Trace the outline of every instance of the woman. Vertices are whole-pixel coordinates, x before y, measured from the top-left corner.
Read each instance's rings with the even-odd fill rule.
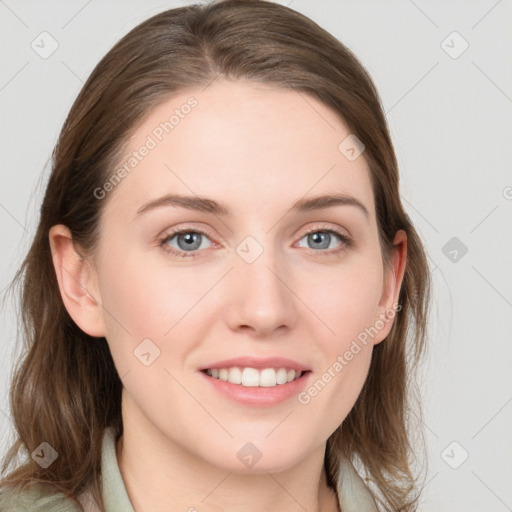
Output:
[[[13,420],[19,437],[5,459],[0,494],[1,510],[227,510],[308,510],[330,511],[415,510],[419,493],[411,467],[409,416],[412,376],[424,346],[429,287],[427,262],[422,245],[400,202],[397,163],[378,95],[368,74],[348,49],[309,19],[289,8],[257,0],[229,0],[165,11],[136,27],[102,59],[79,94],[61,131],[33,245],[15,279],[22,285],[22,311],[28,348],[15,375],[10,394]],[[21,447],[31,455],[22,466],[4,474]]]

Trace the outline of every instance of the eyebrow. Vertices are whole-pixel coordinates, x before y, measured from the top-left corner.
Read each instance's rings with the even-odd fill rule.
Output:
[[[234,215],[227,205],[205,197],[169,194],[149,202],[140,207],[136,212],[136,216],[158,208],[167,207],[180,207],[191,210],[213,214],[219,216],[229,217]],[[353,206],[359,209],[369,219],[370,215],[363,203],[354,197],[346,194],[331,194],[299,199],[295,201],[290,209],[291,212],[304,212],[313,211],[338,206]]]

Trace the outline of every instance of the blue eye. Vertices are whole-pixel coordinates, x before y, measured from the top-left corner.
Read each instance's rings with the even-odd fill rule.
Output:
[[[192,251],[196,251],[200,249],[204,249],[203,238],[207,238],[207,235],[201,232],[188,230],[181,230],[173,233],[165,237],[161,242],[162,247],[167,251],[183,257],[194,257],[196,254]],[[174,238],[178,247],[172,245]]]
[[[213,244],[207,235],[200,231],[183,229],[168,234],[160,241],[160,245],[165,251],[174,255],[180,258],[192,258],[198,256],[201,251],[212,246]],[[333,229],[319,229],[318,228],[310,230],[299,240],[299,248],[305,246],[300,244],[302,240],[306,240],[306,248],[314,250],[313,252],[323,256],[332,256],[352,246],[352,241],[345,235]]]
[[[301,240],[306,239],[307,247],[313,249],[335,249],[331,245],[332,242],[336,242],[336,238],[341,239],[341,235],[332,231],[315,231],[304,236]]]

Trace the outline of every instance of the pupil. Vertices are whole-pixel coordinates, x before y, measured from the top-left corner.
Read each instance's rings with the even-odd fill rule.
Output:
[[[329,246],[330,238],[330,234],[328,233],[322,232],[324,233],[314,233],[310,236],[315,244],[318,244],[317,247],[321,246],[321,248],[326,248]]]
[[[185,249],[196,249],[200,246],[200,242],[199,240],[200,234],[198,233],[187,233],[183,235],[181,235],[178,239],[178,245],[181,246],[180,242],[185,242],[186,246]]]

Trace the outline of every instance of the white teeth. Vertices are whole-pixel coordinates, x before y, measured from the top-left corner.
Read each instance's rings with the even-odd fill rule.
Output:
[[[259,384],[259,373],[257,369],[251,368],[244,368],[242,374],[242,380],[241,382],[243,386],[250,387],[257,387]]]
[[[267,368],[260,370],[249,367],[243,368],[235,367],[230,368],[214,369],[209,369],[205,372],[211,377],[248,387],[273,387],[287,383],[300,378],[302,372],[291,369],[283,368],[273,369],[275,368]]]
[[[277,373],[276,376],[276,383],[280,385],[280,384],[284,384],[288,382],[288,373],[286,369],[287,368],[280,368]]]
[[[235,384],[242,384],[243,380],[243,376],[242,371],[239,367],[234,367],[229,370],[228,379],[229,382]]]
[[[276,386],[276,372],[273,368],[269,368],[261,371],[260,375],[259,384],[262,387],[271,387]]]

